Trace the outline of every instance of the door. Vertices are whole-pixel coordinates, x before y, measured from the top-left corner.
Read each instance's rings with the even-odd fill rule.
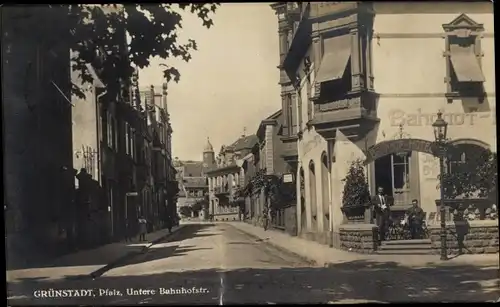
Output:
[[[411,160],[411,152],[407,152],[405,153],[391,154],[392,176],[392,188],[395,206],[402,205],[409,205],[411,202],[411,188],[410,184]]]

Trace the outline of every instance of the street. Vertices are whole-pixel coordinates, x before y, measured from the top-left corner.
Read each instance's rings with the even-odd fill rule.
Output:
[[[152,246],[148,252],[138,255],[97,277],[80,276],[69,279],[23,279],[9,282],[9,305],[86,304],[90,305],[113,304],[207,304],[216,305],[242,303],[271,304],[282,303],[348,303],[381,302],[483,302],[498,299],[498,267],[483,267],[459,265],[428,268],[409,268],[386,262],[374,264],[361,261],[354,261],[333,265],[327,268],[318,267],[288,252],[274,248],[263,240],[256,239],[226,224],[215,224],[201,223],[187,225],[168,240]],[[74,292],[56,290],[79,290]]]

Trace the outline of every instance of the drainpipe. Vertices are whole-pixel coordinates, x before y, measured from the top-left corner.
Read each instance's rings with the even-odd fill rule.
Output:
[[[328,178],[329,200],[329,225],[331,237],[329,241],[329,245],[330,247],[334,247],[333,243],[335,234],[334,233],[335,228],[333,214],[334,216],[333,203],[333,194],[332,181],[333,183],[332,176],[333,172],[332,169],[333,161],[332,156],[333,152],[332,148],[334,144],[335,140],[328,140],[327,142],[328,166],[329,170],[328,174],[329,174]]]
[[[103,96],[107,94],[107,90],[104,90],[102,93],[97,95],[96,98],[96,120],[97,142],[97,160],[96,158],[97,165],[96,170],[97,168],[97,178],[96,178],[100,185],[102,186],[101,173],[101,146],[100,141],[101,143],[102,129],[102,122],[100,119],[101,112],[100,111],[99,101]]]

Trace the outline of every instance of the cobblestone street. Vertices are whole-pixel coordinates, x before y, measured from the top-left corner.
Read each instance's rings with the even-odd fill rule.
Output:
[[[399,265],[393,262],[371,262],[357,260],[331,265],[327,268],[315,266],[294,255],[273,247],[265,242],[250,236],[228,224],[188,224],[168,240],[154,245],[145,253],[139,254],[120,264],[94,279],[86,275],[51,278],[9,278],[10,305],[27,304],[138,304],[149,303],[154,304],[188,303],[213,304],[248,303],[328,303],[395,302],[471,302],[490,301],[498,299],[498,267],[487,266],[453,265],[435,267],[411,268]],[[34,298],[41,295],[40,290],[55,290],[68,289],[78,290],[92,289],[96,297],[46,298]],[[15,276],[12,271],[7,276]]]

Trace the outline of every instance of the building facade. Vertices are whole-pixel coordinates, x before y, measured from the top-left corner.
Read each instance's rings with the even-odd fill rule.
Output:
[[[176,173],[172,156],[172,129],[168,110],[167,85],[163,83],[162,87],[156,87],[152,85],[147,89],[140,90],[139,93],[143,115],[141,125],[142,129],[139,133],[130,125],[128,134],[132,136],[133,140],[139,140],[137,145],[131,144],[132,150],[136,150],[139,157],[138,174],[140,178],[136,197],[130,197],[132,201],[135,201],[134,212],[136,216],[141,215],[149,221],[150,231],[164,227],[167,221],[175,216],[175,207],[178,189],[175,177]]]
[[[299,164],[297,190],[303,210],[298,210],[299,232],[303,235],[326,244],[339,245],[338,230],[344,219],[341,209],[342,205],[343,182],[352,161],[360,159],[365,162],[368,181],[372,195],[379,185],[395,198],[394,211],[405,210],[413,199],[418,199],[423,209],[429,215],[436,211],[435,199],[439,199],[438,180],[438,159],[430,154],[430,145],[434,140],[432,125],[440,109],[449,125],[447,134],[452,144],[463,146],[465,152],[478,152],[482,149],[490,149],[496,152],[495,89],[492,4],[486,3],[442,3],[438,6],[428,3],[412,3],[312,2],[299,4],[283,3],[272,5],[279,17],[281,46],[284,50],[280,66],[294,86],[295,104],[299,138],[298,146]],[[461,153],[460,159],[468,159]]]
[[[180,214],[180,208],[187,206],[194,209],[196,204],[203,203],[203,205],[198,212],[192,212],[193,215],[198,214],[200,218],[205,219],[208,217],[208,209],[205,203],[208,195],[208,181],[206,172],[215,166],[215,155],[213,147],[208,138],[207,142],[203,149],[203,157],[202,161],[187,161],[175,160],[175,167],[177,171],[177,179],[179,187],[179,198],[177,204],[177,213]]]
[[[75,200],[77,208],[76,232],[81,246],[89,246],[105,242],[109,239],[110,231],[110,213],[107,209],[108,205],[105,198],[105,192],[102,187],[101,177],[102,171],[101,166],[101,140],[102,136],[101,101],[106,94],[106,89],[93,67],[90,63],[87,67],[95,80],[90,84],[82,83],[79,71],[72,70],[71,78],[73,83],[81,89],[85,97],[72,96],[72,130],[73,166],[78,173],[75,177]]]
[[[294,160],[290,155],[288,135],[283,136],[285,127],[285,120],[281,109],[260,122],[256,135],[259,140],[252,149],[252,153],[244,157],[240,163],[243,169],[244,183],[248,184],[258,171],[264,172],[266,176],[274,176],[279,183],[279,188],[274,192],[279,195],[279,199],[272,200],[266,196],[264,190],[252,191],[252,195],[247,196],[245,200],[245,205],[248,218],[255,224],[259,224],[266,206],[270,206],[271,222],[271,226],[276,229],[282,230],[292,235],[296,235],[297,220],[296,217],[296,194],[289,190],[289,186],[294,183],[282,183],[284,174],[295,174],[296,170]],[[276,204],[266,203],[266,202],[276,201]]]
[[[7,248],[15,253],[19,247],[19,256],[47,252],[61,247],[60,243],[64,244],[72,242],[74,238],[75,205],[74,200],[74,171],[72,163],[71,140],[71,118],[70,69],[68,61],[70,53],[68,45],[59,40],[57,44],[50,44],[65,30],[56,27],[58,13],[68,16],[64,9],[55,10],[53,24],[47,24],[43,31],[22,27],[44,18],[38,15],[44,13],[35,8],[23,7],[4,7],[2,11],[2,75],[11,76],[2,83],[2,90],[4,157],[4,206]]]
[[[215,166],[206,172],[208,178],[209,194],[209,214],[216,221],[225,221],[240,220],[242,213],[240,207],[233,204],[232,201],[238,188],[240,188],[244,179],[242,164],[238,161],[249,154],[258,142],[258,138],[254,135],[246,136],[242,135],[236,142],[228,146],[222,146],[217,157]]]

